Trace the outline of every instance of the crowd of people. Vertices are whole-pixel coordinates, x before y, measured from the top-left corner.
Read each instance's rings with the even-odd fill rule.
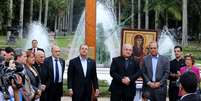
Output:
[[[38,40],[32,40],[32,48],[31,48],[27,50],[19,49],[21,48],[14,49],[10,47],[6,47],[5,49],[1,49],[0,54],[0,80],[0,101],[8,101],[6,100],[13,101],[60,101],[63,94],[63,75],[65,68],[65,61],[61,58],[60,57],[60,48],[54,44],[51,49],[52,55],[48,57],[45,56],[45,51],[42,49],[37,47],[38,42],[36,41]]]
[[[175,54],[175,59],[171,61],[165,56],[158,54],[158,44],[155,42],[150,42],[149,47],[149,54],[142,53],[134,55],[133,51],[139,51],[136,49],[132,49],[139,47],[128,44],[123,44],[122,48],[121,55],[112,59],[110,70],[110,74],[112,78],[112,81],[108,90],[111,92],[110,101],[133,101],[136,94],[136,81],[140,78],[143,80],[142,95],[137,101],[166,101],[168,96],[169,101],[201,101],[199,85],[200,79],[200,72],[199,68],[195,66],[195,60],[191,53],[183,56],[181,46],[175,46],[174,50]],[[63,78],[65,67],[65,61],[60,56],[61,49],[57,45],[53,45],[51,49],[52,55],[48,57],[45,56],[45,51],[41,48],[37,48],[38,40],[32,40],[32,48],[27,50],[19,49],[12,49],[10,46],[0,50],[0,101],[10,100],[13,101],[61,101],[61,97],[63,96]],[[72,101],[95,101],[100,94],[96,69],[96,62],[88,57],[88,44],[82,44],[79,49],[80,55],[70,60],[69,63],[67,74],[68,94],[72,97]],[[140,36],[135,38],[141,38]]]

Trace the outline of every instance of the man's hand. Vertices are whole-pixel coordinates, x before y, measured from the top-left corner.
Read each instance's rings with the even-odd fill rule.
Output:
[[[122,80],[122,83],[126,85],[129,85],[130,83],[130,79],[128,77],[124,77]]]
[[[72,96],[73,94],[73,90],[71,89],[69,89],[69,96]]]
[[[160,86],[160,82],[155,82],[154,84],[155,88],[159,88]]]
[[[100,93],[99,90],[100,89],[96,89],[95,93],[95,97],[98,97]]]
[[[153,82],[149,82],[147,85],[152,88],[155,88],[155,86]]]

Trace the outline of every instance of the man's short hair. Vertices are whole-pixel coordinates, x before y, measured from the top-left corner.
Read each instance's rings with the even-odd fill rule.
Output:
[[[181,51],[182,51],[182,47],[177,45],[177,46],[174,47],[174,49],[179,48],[180,50]]]
[[[16,61],[18,56],[22,56],[23,54],[23,49],[19,48],[17,49],[15,49],[14,61],[15,59]]]
[[[33,39],[32,42],[33,44],[34,41],[39,42],[35,39]]]
[[[179,80],[179,81],[181,85],[185,91],[185,92],[190,93],[194,93],[196,90],[197,89],[198,81],[196,77],[195,73],[194,73],[190,71],[186,72],[183,74],[181,76]]]
[[[10,53],[13,52],[14,54],[14,49],[10,47],[6,47],[5,50],[6,53]]]

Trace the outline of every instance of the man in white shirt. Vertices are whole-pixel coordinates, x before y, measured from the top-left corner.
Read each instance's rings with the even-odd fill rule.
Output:
[[[98,97],[97,96],[99,95],[98,82],[96,70],[96,65],[95,61],[87,57],[88,53],[88,47],[86,44],[82,44],[80,47],[80,56],[77,57],[71,60],[70,59],[68,70],[68,83],[69,95],[72,96],[72,101],[92,101],[92,96]],[[92,91],[94,90],[95,91],[95,95],[92,95]]]

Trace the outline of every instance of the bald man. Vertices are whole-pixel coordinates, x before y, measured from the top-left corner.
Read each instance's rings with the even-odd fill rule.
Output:
[[[47,95],[46,97],[47,91],[45,89],[48,84],[48,68],[44,66],[45,53],[43,51],[39,50],[36,52],[35,53],[35,62],[33,66],[36,68],[39,74],[41,80],[41,84],[45,86],[41,86],[43,91],[41,97],[40,96],[40,101],[46,101],[47,99]]]
[[[61,58],[60,57],[60,53],[61,51],[59,47],[55,45],[54,45],[51,50],[52,54],[52,56],[46,58],[44,62],[45,67],[48,68],[48,84],[46,89],[48,94],[47,93],[48,100],[46,101],[61,101],[61,98],[63,94],[63,76],[65,68],[65,61]]]
[[[136,61],[131,58],[132,52],[132,46],[129,44],[124,44],[122,48],[122,55],[118,57],[114,58],[113,58],[110,70],[110,74],[113,79],[109,89],[111,92],[111,96],[110,101],[133,101],[135,94],[136,89],[135,82],[137,79],[142,73],[139,67],[139,65]]]
[[[143,66],[142,64],[144,81],[143,88],[144,92],[146,92],[150,94],[149,99],[152,101],[166,101],[167,89],[167,80],[169,76],[170,63],[169,62],[168,58],[159,54],[158,51],[158,46],[156,42],[150,42],[149,46],[150,50],[150,55],[145,56],[143,60]]]

